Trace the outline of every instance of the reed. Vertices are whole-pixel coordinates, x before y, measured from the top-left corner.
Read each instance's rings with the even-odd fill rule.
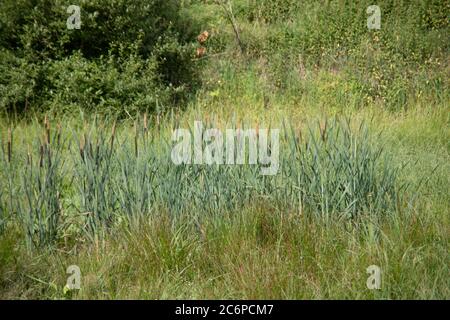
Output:
[[[10,128],[8,128],[8,133],[7,150],[7,157],[8,163],[11,163],[12,155],[12,148],[13,144],[12,129]]]
[[[75,170],[74,181],[80,197],[80,203],[78,209],[79,213],[83,214],[86,218],[82,226],[89,238],[94,239],[96,235],[103,227],[107,228],[113,221],[113,217],[116,206],[116,200],[112,186],[112,181],[113,167],[115,160],[113,153],[114,145],[114,141],[116,137],[115,123],[112,128],[112,133],[108,144],[108,139],[102,132],[96,136],[91,132],[85,132],[78,140],[78,148],[80,156],[75,158],[80,160],[75,162],[74,166]]]
[[[18,163],[13,158],[13,146],[14,142],[13,135],[13,128],[8,126],[6,141],[6,150],[4,147],[4,140],[1,138],[1,149],[2,153],[1,164],[4,168],[0,173],[0,178],[4,183],[0,183],[0,234],[4,231],[7,223],[16,212],[14,204],[15,200],[15,195],[18,190],[18,188],[15,182],[18,168]]]
[[[37,163],[34,163],[31,150],[27,152],[26,163],[22,175],[22,192],[18,192],[18,198],[15,204],[17,207],[18,216],[25,233],[28,248],[36,248],[52,245],[58,240],[64,227],[64,223],[62,219],[63,210],[61,202],[62,182],[64,174],[62,152],[65,144],[61,139],[59,130],[53,133],[53,140],[51,137],[50,123],[46,117],[44,124],[44,141],[38,141],[39,157]]]
[[[336,119],[307,124],[305,133],[285,120],[283,125],[280,146],[280,169],[277,175],[263,177],[260,173],[261,165],[225,165],[213,166],[187,165],[175,166],[170,159],[171,145],[170,136],[161,129],[161,133],[149,140],[140,138],[138,121],[134,121],[134,127],[131,134],[119,135],[114,122],[109,138],[95,122],[90,128],[85,127],[81,133],[73,132],[77,147],[69,153],[61,151],[65,145],[62,130],[58,125],[50,140],[51,130],[48,118],[44,123],[44,139],[37,144],[38,156],[34,157],[31,151],[24,157],[26,161],[21,192],[7,188],[17,201],[12,201],[13,212],[24,212],[21,219],[31,246],[41,246],[57,240],[61,230],[72,217],[61,214],[69,208],[78,218],[78,227],[88,239],[94,240],[121,224],[138,225],[141,220],[162,210],[168,213],[170,218],[190,220],[195,224],[206,217],[223,215],[229,212],[236,212],[254,203],[267,203],[277,211],[292,211],[327,221],[336,218],[356,221],[366,216],[381,219],[388,215],[395,215],[403,204],[407,186],[399,181],[400,171],[383,149],[375,144],[366,126],[362,124],[354,130],[346,119]],[[229,125],[235,128],[243,129],[249,126],[242,120],[236,120]],[[208,127],[217,127],[220,123],[213,117],[208,117]],[[179,125],[178,118],[172,117],[173,123],[164,128],[169,130]],[[148,131],[147,118],[144,114],[143,129],[144,137]],[[63,162],[71,163],[72,170],[63,170]],[[256,122],[255,127],[259,134],[260,125]]]

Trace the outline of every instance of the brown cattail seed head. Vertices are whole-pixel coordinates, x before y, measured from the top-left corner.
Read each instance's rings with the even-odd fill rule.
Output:
[[[45,134],[45,141],[48,146],[50,143],[50,125],[47,115],[46,115],[44,120]]]
[[[8,136],[7,149],[7,153],[8,163],[12,162],[11,161],[12,151],[12,132],[11,128],[8,128]]]
[[[138,154],[138,136],[137,121],[135,121],[134,124],[135,140],[135,155],[137,158]]]
[[[148,130],[148,126],[147,113],[145,113],[144,116],[144,131],[147,132]]]
[[[112,151],[114,143],[116,128],[116,122],[113,123],[111,138],[111,151]]]
[[[41,169],[43,167],[44,151],[44,146],[42,145],[40,145],[40,156],[39,165]]]
[[[323,125],[320,125],[320,132],[322,140],[325,141],[326,139],[327,124],[327,120],[325,120]]]
[[[80,145],[79,147],[81,156],[83,154],[85,146],[85,136],[84,133],[80,140]]]
[[[58,123],[57,128],[57,142],[58,146],[60,144],[61,134],[61,125],[62,124]]]
[[[27,144],[27,164],[30,165],[32,164],[32,157],[31,153],[30,146],[31,145]]]
[[[298,138],[300,142],[303,140],[302,133],[301,129],[299,127],[298,132]]]

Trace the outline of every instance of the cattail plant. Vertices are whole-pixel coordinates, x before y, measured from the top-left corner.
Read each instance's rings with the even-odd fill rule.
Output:
[[[318,126],[319,136],[316,135],[313,128],[309,127],[309,136],[302,144],[301,151],[294,153],[295,161],[287,161],[284,167],[284,175],[296,177],[295,189],[288,190],[294,201],[296,190],[300,193],[305,205],[309,207],[310,212],[325,217],[335,214],[351,218],[364,213],[375,213],[382,214],[395,211],[395,204],[393,200],[397,198],[397,191],[398,169],[390,165],[390,158],[383,158],[382,148],[374,146],[370,139],[366,125],[361,125],[356,133],[351,130],[349,122],[340,122],[336,120],[332,123],[326,122]]]
[[[128,151],[125,145],[117,154],[118,166],[119,172],[114,176],[113,180],[115,185],[114,189],[116,193],[118,201],[118,206],[125,215],[128,221],[132,224],[136,226],[144,215],[148,214],[156,200],[153,196],[157,185],[155,180],[156,164],[151,153],[136,153],[134,157],[129,155],[133,154]]]
[[[4,142],[2,138],[1,144],[2,156],[1,162],[5,170],[0,171],[0,178],[4,184],[0,183],[0,220],[1,228],[3,229],[7,221],[17,212],[16,207],[17,194],[20,192],[20,186],[16,183],[17,173],[19,169],[19,164],[13,158],[13,130],[10,126],[7,131],[6,146],[6,151],[4,147]]]
[[[12,149],[13,143],[12,132],[11,128],[8,128],[8,133],[7,150],[7,157],[8,163],[11,163],[12,155]]]
[[[47,116],[45,116],[44,123],[45,133],[45,137],[44,139],[47,146],[50,145],[50,123]]]
[[[138,128],[137,121],[134,121],[134,151],[136,159],[138,156],[138,142],[139,138],[138,133]]]
[[[28,152],[25,169],[22,175],[24,195],[23,201],[18,202],[20,218],[25,231],[28,247],[33,248],[50,245],[57,240],[63,228],[61,198],[60,191],[62,187],[63,171],[62,173],[63,163],[61,153],[64,144],[58,136],[61,133],[55,132],[53,142],[50,138],[51,133],[48,119],[46,118],[44,129],[44,141],[39,141],[39,159],[38,163],[34,163],[30,149]]]
[[[3,234],[5,229],[6,229],[7,217],[7,211],[3,198],[4,198],[3,195],[4,191],[1,187],[0,190],[0,235],[2,235]]]
[[[78,195],[69,201],[68,206],[80,214],[80,226],[89,239],[93,240],[122,223],[137,225],[145,217],[159,211],[167,212],[173,220],[186,215],[193,221],[212,215],[220,216],[260,202],[264,202],[281,211],[294,210],[301,214],[328,220],[334,217],[350,219],[357,219],[368,214],[379,217],[396,211],[404,191],[399,183],[400,169],[394,166],[382,148],[374,143],[365,124],[353,129],[349,122],[337,118],[309,125],[304,123],[301,130],[288,121],[283,122],[280,146],[280,168],[278,174],[271,176],[260,175],[261,165],[174,165],[170,158],[172,143],[165,130],[147,141],[148,123],[146,113],[143,122],[143,139],[140,139],[139,121],[134,121],[134,128],[128,137],[119,137],[115,122],[112,127],[110,136],[97,126],[85,127],[80,134],[74,133],[77,142],[72,159],[74,170],[64,171],[61,149],[64,144],[60,125],[49,139],[52,131],[47,117],[44,122],[44,137],[34,149],[38,151],[37,157],[30,150],[26,158],[26,169],[22,175],[21,191],[16,189],[11,169],[3,175],[10,175],[8,186],[0,191],[1,207],[9,206],[8,211],[19,213],[31,246],[38,246],[56,241],[64,224],[64,207],[62,200],[68,191]],[[12,134],[8,134],[6,149],[3,153],[4,163],[12,166]],[[248,128],[248,123],[235,119],[225,127],[240,129]],[[224,128],[218,120],[209,116],[205,128]],[[178,128],[178,117],[174,115],[173,124],[164,128]],[[74,181],[68,189],[61,188],[63,181]],[[260,123],[254,125],[257,135],[261,134]],[[156,131],[159,125],[160,117],[156,117]],[[9,203],[5,200],[9,191]]]
[[[115,136],[116,132],[116,122],[114,122],[112,128],[112,130],[110,142],[111,146],[110,145],[110,150],[111,154],[113,152]]]
[[[0,235],[4,232],[7,220],[7,202],[6,197],[5,195],[10,188],[10,183],[8,184],[5,189],[4,184],[0,184]],[[1,140],[1,150],[2,152],[1,165],[7,168],[7,167],[9,163],[7,155],[5,154],[4,143],[3,145],[3,140]],[[3,181],[9,181],[10,171],[11,170],[2,170],[0,173],[0,179]],[[6,174],[8,178],[5,176]],[[8,150],[8,145],[7,148]]]
[[[86,218],[84,229],[89,237],[93,238],[101,231],[114,223],[114,215],[117,199],[112,184],[112,177],[115,173],[115,163],[116,159],[113,152],[115,147],[116,129],[115,123],[112,128],[112,134],[109,140],[101,133],[95,137],[92,132],[84,132],[78,142],[79,157],[80,161],[75,161],[75,183],[78,189],[80,196],[80,202],[79,210]]]

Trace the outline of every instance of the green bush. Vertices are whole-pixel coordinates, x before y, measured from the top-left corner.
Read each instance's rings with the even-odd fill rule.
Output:
[[[71,14],[66,12],[68,5],[65,1],[55,0],[34,1],[30,0],[5,0],[0,3],[0,68],[2,72],[0,78],[0,112],[23,112],[30,108],[40,111],[50,108],[57,112],[79,109],[102,113],[151,110],[177,105],[191,94],[197,86],[196,70],[191,58],[194,49],[187,39],[194,39],[191,25],[188,20],[180,17],[180,2],[175,0],[143,0],[131,1],[119,0],[109,1],[103,0],[81,1],[77,4],[81,7],[81,29],[69,30],[65,24]]]
[[[9,50],[0,49],[0,111],[7,112],[15,112],[19,110],[25,111],[39,99],[38,94],[39,79],[41,79],[41,68],[36,64],[31,63],[25,58],[15,56],[13,52]]]
[[[148,109],[156,105],[158,101],[167,102],[171,96],[169,90],[164,90],[161,85],[157,73],[157,67],[154,59],[145,60],[138,56],[131,56],[122,63],[117,63],[113,57],[103,58],[97,61],[92,61],[83,57],[81,53],[77,53],[66,59],[54,62],[49,66],[47,79],[51,85],[46,88],[45,96],[48,98],[46,108],[53,110],[60,107],[59,112],[66,113],[81,110],[120,116],[127,112],[132,113]]]

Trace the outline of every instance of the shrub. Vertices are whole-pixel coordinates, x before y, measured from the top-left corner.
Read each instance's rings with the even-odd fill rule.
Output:
[[[196,88],[196,70],[191,58],[192,46],[186,41],[193,38],[189,21],[180,18],[181,2],[174,0],[140,0],[131,2],[123,0],[108,1],[104,0],[81,1],[81,30],[67,30],[66,23],[69,16],[66,2],[59,0],[46,0],[42,1],[22,0],[18,1],[6,0],[0,3],[0,49],[1,61],[0,91],[3,95],[0,101],[0,112],[25,111],[30,107],[37,110],[62,108],[66,111],[74,108],[102,113],[153,110],[157,103],[162,106],[175,106],[188,97]]]

